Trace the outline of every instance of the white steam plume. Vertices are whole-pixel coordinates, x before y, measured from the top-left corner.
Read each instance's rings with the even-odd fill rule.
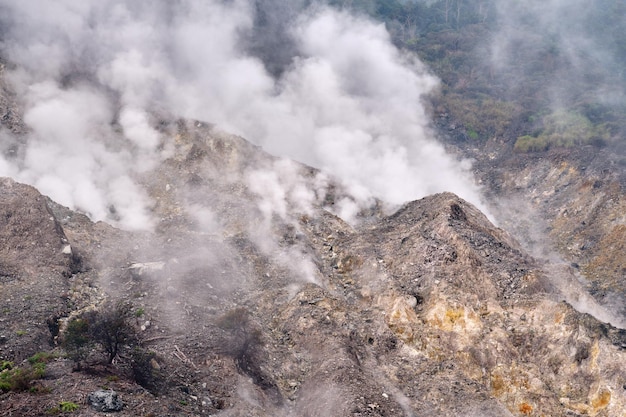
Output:
[[[343,180],[358,200],[366,203],[376,196],[394,205],[440,191],[452,191],[481,206],[478,190],[471,179],[467,164],[456,162],[433,138],[421,98],[438,84],[415,58],[404,55],[393,46],[383,26],[323,6],[303,11],[287,33],[295,48],[291,63],[277,79],[267,72],[261,60],[246,52],[242,36],[254,26],[253,6],[247,1],[188,0],[168,1],[90,0],[82,1],[0,0],[3,57],[17,67],[6,75],[24,106],[26,123],[31,131],[20,157],[0,160],[1,173],[33,184],[59,202],[86,211],[95,219],[119,219],[119,225],[132,228],[150,228],[149,203],[133,180],[135,174],[149,169],[169,155],[162,136],[153,128],[152,115],[162,112],[211,122],[265,147],[271,152],[316,166]]]

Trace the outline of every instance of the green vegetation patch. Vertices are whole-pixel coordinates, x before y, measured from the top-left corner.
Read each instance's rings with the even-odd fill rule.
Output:
[[[563,110],[557,110],[543,118],[543,128],[538,135],[526,135],[518,137],[514,146],[515,150],[523,153],[544,151],[553,147],[570,147],[588,144],[602,144],[609,140],[610,134],[607,128],[603,124],[595,125],[585,116],[579,113]]]
[[[63,412],[71,412],[75,411],[79,409],[79,407],[76,403],[69,401],[61,401],[59,404],[59,409]]]
[[[49,352],[42,351],[37,353],[29,358],[28,361],[31,365],[34,365],[40,363],[44,364],[49,362],[57,357],[58,356],[54,354]]]
[[[504,135],[514,119],[516,118],[520,111],[519,107],[513,103],[494,99],[481,94],[479,98],[471,98],[455,93],[449,93],[442,96],[440,104],[447,109],[453,120],[457,121],[467,128],[469,138],[475,140],[482,138],[486,139],[491,137]]]
[[[514,145],[515,151],[523,153],[535,152],[539,152],[547,150],[550,147],[546,139],[542,137],[534,137],[529,135],[519,136]]]
[[[36,363],[35,365],[22,367],[5,369],[0,372],[0,391],[4,392],[11,391],[29,391],[33,392],[32,382],[42,378],[45,374],[45,363]],[[38,390],[34,390],[35,393]]]

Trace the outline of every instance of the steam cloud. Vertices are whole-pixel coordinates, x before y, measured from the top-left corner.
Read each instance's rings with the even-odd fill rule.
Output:
[[[491,44],[491,61],[496,69],[504,76],[513,92],[534,87],[520,84],[522,79],[526,79],[541,67],[549,73],[551,82],[548,91],[540,92],[547,100],[547,105],[556,108],[566,107],[583,99],[592,99],[606,106],[622,105],[626,102],[624,89],[623,50],[621,34],[614,33],[616,22],[624,19],[623,4],[607,2],[603,7],[595,6],[587,14],[579,11],[587,9],[588,3],[582,0],[563,1],[557,0],[519,2],[511,0],[503,0],[495,3],[500,27]]]
[[[2,56],[13,65],[4,74],[20,101],[29,130],[26,142],[1,132],[6,140],[19,144],[17,154],[0,157],[0,173],[32,184],[62,204],[85,211],[95,219],[117,220],[123,228],[151,228],[150,201],[133,179],[139,173],[148,171],[169,155],[167,140],[155,128],[157,115],[172,115],[208,121],[264,147],[267,151],[318,167],[343,181],[357,201],[365,204],[376,197],[394,205],[440,191],[453,191],[483,208],[467,163],[460,163],[433,140],[422,98],[437,86],[437,80],[413,57],[402,54],[391,43],[384,26],[323,6],[300,8],[300,1],[286,12],[289,20],[264,32],[273,35],[269,48],[262,37],[255,37],[261,12],[273,22],[281,22],[275,2],[181,0],[176,2],[108,0],[94,1],[1,0]],[[279,57],[272,68],[268,51]],[[265,181],[280,180],[270,175]]]

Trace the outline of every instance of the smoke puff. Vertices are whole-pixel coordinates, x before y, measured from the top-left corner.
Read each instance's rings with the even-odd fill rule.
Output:
[[[25,121],[31,130],[23,158],[5,159],[0,164],[5,174],[18,172],[17,179],[34,184],[61,203],[87,212],[95,219],[107,219],[127,228],[149,228],[150,203],[136,183],[136,175],[152,168],[169,155],[163,148],[164,139],[152,126],[151,114],[172,114],[218,124],[223,129],[241,135],[277,155],[293,158],[320,168],[346,183],[360,205],[368,205],[375,196],[395,205],[439,191],[452,191],[481,206],[479,193],[466,166],[459,163],[434,141],[422,100],[438,83],[415,58],[401,53],[392,44],[384,26],[326,7],[313,7],[297,13],[289,8],[291,25],[284,24],[280,36],[290,39],[291,61],[277,77],[268,73],[262,60],[246,51],[245,33],[254,32],[255,8],[246,0],[228,2],[187,0],[174,3],[114,0],[54,3],[38,0],[19,2],[0,0],[2,26],[6,28],[0,53],[18,66],[8,76],[25,107]],[[314,199],[311,192],[288,184],[279,185],[308,206]],[[283,196],[278,194],[262,203],[284,215]],[[257,186],[279,190],[274,182],[286,178],[278,173]],[[355,212],[348,203],[345,212]]]

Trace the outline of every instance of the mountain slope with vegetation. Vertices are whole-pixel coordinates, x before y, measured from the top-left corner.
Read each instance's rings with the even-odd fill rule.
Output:
[[[586,144],[601,146],[623,142],[626,124],[624,95],[626,56],[625,20],[626,2],[609,0],[591,2],[522,2],[485,0],[387,1],[369,1],[337,2],[384,20],[396,44],[417,54],[442,80],[441,94],[434,100],[436,113],[450,118],[457,131],[454,135],[457,139],[471,140],[478,146],[494,136],[516,144],[517,152],[542,151],[552,147],[568,147]]]

